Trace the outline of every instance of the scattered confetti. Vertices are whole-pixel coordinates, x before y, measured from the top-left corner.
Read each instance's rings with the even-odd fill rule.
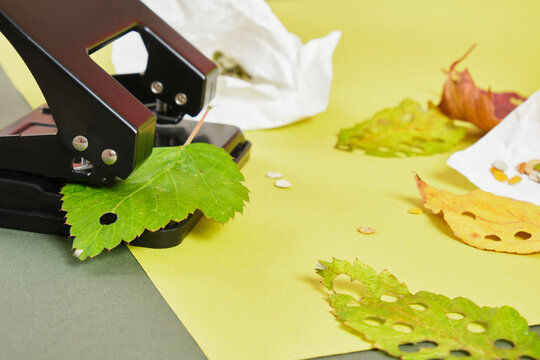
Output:
[[[414,207],[409,209],[406,211],[410,214],[416,214],[414,215],[422,214],[424,213],[423,209],[422,209],[418,207]]]
[[[277,172],[271,172],[271,171],[266,173],[266,176],[271,179],[278,179],[284,176],[281,173]]]
[[[531,174],[535,165],[539,163],[540,163],[540,160],[536,159],[532,159],[526,163],[525,168],[524,170],[526,174]]]
[[[357,231],[362,234],[369,235],[376,233],[376,230],[374,228],[367,226],[361,226],[359,227],[358,227]]]
[[[536,171],[532,171],[529,175],[529,179],[535,182],[540,182],[540,173]]]
[[[517,183],[521,182],[522,178],[519,176],[513,176],[512,178],[508,180],[508,183],[511,185],[517,184]]]
[[[502,171],[496,168],[492,167],[490,170],[490,171],[495,179],[500,182],[506,182],[508,179],[507,175]]]
[[[287,180],[283,179],[279,179],[275,181],[274,185],[279,188],[287,188],[291,187],[291,183]]]
[[[504,161],[499,160],[492,163],[492,167],[499,170],[504,172],[505,171],[507,170],[508,166]]]
[[[526,167],[527,163],[525,162],[521,162],[523,163],[518,164],[516,168],[519,173],[521,174],[525,174],[529,175],[526,172]]]

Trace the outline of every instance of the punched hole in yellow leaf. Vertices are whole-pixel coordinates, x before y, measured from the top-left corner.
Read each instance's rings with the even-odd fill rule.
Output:
[[[395,323],[392,327],[395,331],[403,333],[411,333],[413,330],[412,326],[411,326],[407,324],[398,322],[399,323]]]
[[[363,319],[364,323],[371,326],[381,326],[385,323],[385,319],[384,319],[377,317],[371,317],[371,316]]]
[[[474,213],[467,211],[466,211],[462,213],[462,216],[472,218],[470,219],[476,220],[476,215]]]
[[[349,295],[357,299],[361,299],[365,294],[365,289],[362,283],[358,281],[351,281],[349,277],[343,274],[336,276],[333,282],[333,286],[335,291],[340,294],[344,294]]]
[[[486,332],[488,327],[487,323],[483,322],[476,321],[468,324],[467,323],[467,328],[470,332],[475,333],[484,333]]]
[[[513,342],[509,340],[505,339],[499,339],[494,342],[494,346],[500,349],[513,349],[515,346]]]
[[[515,233],[514,236],[516,240],[527,240],[531,238],[533,236],[529,233],[524,231],[519,231]]]
[[[460,320],[464,318],[464,315],[460,313],[454,312],[450,312],[446,314],[447,318],[451,319],[452,320]]]
[[[492,234],[491,235],[487,235],[483,237],[487,240],[500,241],[501,241],[501,239],[498,235]]]

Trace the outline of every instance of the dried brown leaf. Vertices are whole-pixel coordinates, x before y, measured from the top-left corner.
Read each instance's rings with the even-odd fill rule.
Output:
[[[460,71],[456,70],[456,66],[467,57],[474,47],[474,45],[461,58],[452,63],[447,73],[447,78],[444,84],[441,99],[438,107],[442,113],[451,118],[472,122],[485,132],[489,131],[521,103],[527,98],[515,92],[493,93],[489,88],[487,91],[481,89],[476,86],[468,70]]]

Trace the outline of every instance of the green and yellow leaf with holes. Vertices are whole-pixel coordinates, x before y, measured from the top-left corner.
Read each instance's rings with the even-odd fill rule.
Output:
[[[241,183],[244,179],[237,165],[226,151],[213,145],[202,143],[194,143],[180,147],[171,147],[155,148],[151,156],[124,181],[119,181],[109,186],[96,187],[84,184],[67,184],[62,189],[62,210],[66,212],[66,223],[71,226],[70,233],[74,238],[73,247],[78,250],[80,259],[96,256],[105,249],[110,249],[117,246],[123,241],[129,242],[142,234],[145,230],[156,231],[164,227],[172,221],[180,222],[198,209],[207,217],[223,223],[234,217],[235,213],[243,211],[244,203],[249,199],[247,190]]]
[[[317,273],[323,278],[323,283],[331,292],[329,299],[338,320],[356,331],[378,348],[393,356],[408,360],[451,359],[466,356],[470,359],[540,359],[540,337],[533,331],[529,330],[526,320],[512,307],[504,306],[499,308],[481,307],[463,297],[451,299],[441,295],[423,291],[413,294],[388,271],[384,271],[378,274],[370,267],[357,260],[354,264],[344,261],[335,259],[331,262],[320,261],[317,267]],[[356,297],[348,294],[337,293],[334,289],[334,280],[341,275],[345,275],[353,282],[359,282],[362,286],[363,292]]]
[[[446,152],[452,149],[466,135],[466,128],[455,125],[453,121],[444,115],[437,108],[431,108],[427,110],[422,109],[420,104],[410,99],[405,99],[398,106],[385,109],[377,113],[370,119],[361,122],[350,128],[342,129],[339,134],[336,148],[343,150],[363,149],[366,154],[384,157],[405,157],[436,154]]]

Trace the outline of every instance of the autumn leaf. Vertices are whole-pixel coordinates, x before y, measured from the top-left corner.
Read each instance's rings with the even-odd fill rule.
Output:
[[[146,161],[126,180],[117,182],[111,186],[96,187],[84,184],[67,184],[62,189],[62,210],[67,211],[66,222],[71,226],[70,233],[74,238],[73,247],[78,250],[80,260],[95,256],[103,250],[116,247],[123,241],[129,242],[147,230],[156,231],[164,227],[172,221],[179,222],[198,209],[207,217],[223,223],[234,217],[235,213],[243,210],[244,202],[248,200],[248,191],[241,183],[244,179],[233,159],[226,151],[211,144],[195,143],[178,147],[160,147],[154,149],[150,158]]]
[[[440,191],[428,185],[415,175],[418,190],[427,209],[431,209],[434,214],[442,213],[445,220],[458,238],[467,244],[480,249],[509,253],[526,254],[540,252],[540,207],[530,203],[515,200],[491,194],[478,189],[464,195],[458,195],[445,191]]]
[[[435,109],[423,110],[420,104],[410,99],[405,99],[398,106],[382,110],[375,114],[372,118],[359,123],[351,128],[342,129],[338,136],[337,148],[344,150],[363,149],[366,154],[384,157],[389,157],[429,155],[448,151],[463,138],[466,132],[465,128],[457,126],[448,118]]]
[[[323,283],[331,292],[329,299],[334,314],[340,322],[358,332],[375,347],[384,351],[393,356],[408,360],[447,359],[466,355],[469,359],[529,359],[540,358],[540,338],[534,331],[530,331],[526,321],[513,307],[503,306],[499,308],[481,307],[462,297],[451,299],[445,296],[424,291],[413,294],[408,290],[407,286],[386,270],[378,274],[370,267],[357,260],[354,264],[341,260],[335,259],[331,262],[320,261],[315,271],[323,278]],[[339,276],[348,277],[353,284],[359,284],[363,291],[355,296],[336,292],[333,281]]]
[[[467,57],[469,53],[473,50],[474,46],[468,50],[464,56],[452,63],[447,73],[447,78],[444,84],[441,99],[438,107],[442,113],[453,119],[457,119],[471,122],[478,126],[482,130],[487,132],[497,125],[501,120],[526,99],[526,98],[514,92],[493,93],[490,89],[486,90],[481,89],[476,86],[468,70],[460,71],[456,70],[457,65]]]

